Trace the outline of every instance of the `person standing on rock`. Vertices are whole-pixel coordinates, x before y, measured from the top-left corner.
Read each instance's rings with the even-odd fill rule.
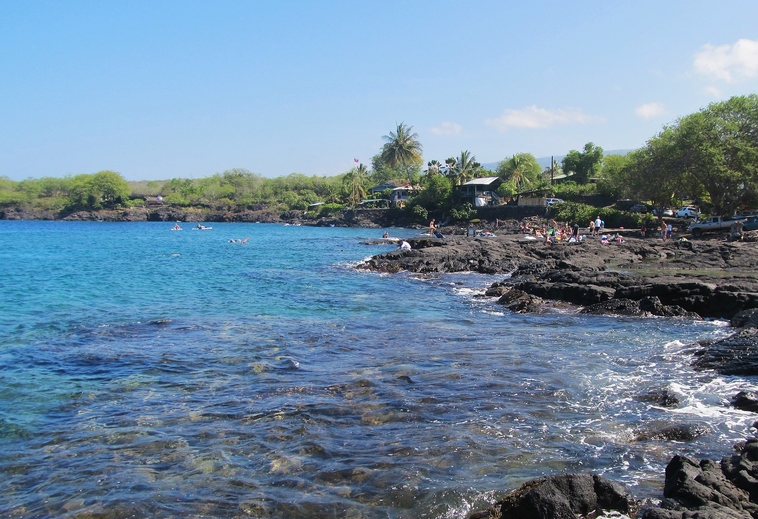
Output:
[[[596,234],[595,231],[595,223],[592,219],[589,224],[589,227],[590,235],[593,236]]]
[[[742,221],[736,221],[731,225],[730,232],[730,238],[732,241],[737,240],[743,240],[743,230],[744,226]]]
[[[595,234],[598,235],[602,226],[602,219],[601,221],[599,214],[594,221],[595,227]]]
[[[430,221],[429,228],[429,233],[430,237],[434,236],[436,229],[435,223],[435,219],[433,219]]]

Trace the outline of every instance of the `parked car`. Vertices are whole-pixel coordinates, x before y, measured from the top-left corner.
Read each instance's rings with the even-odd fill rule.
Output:
[[[745,222],[745,218],[739,218],[715,216],[711,216],[705,220],[691,223],[689,227],[689,230],[694,237],[699,237],[702,233],[707,232],[721,231],[722,230],[730,229],[733,224],[738,221]]]
[[[743,230],[748,231],[758,230],[758,215],[753,215],[747,217],[743,223]]]
[[[635,204],[628,210],[631,212],[644,213],[642,214],[647,213],[648,209],[646,205],[644,204]]]
[[[655,216],[665,216],[672,217],[674,216],[674,212],[670,209],[666,209],[662,210],[661,208],[657,207],[652,210],[652,214]]]
[[[546,206],[551,206],[555,204],[564,202],[564,200],[563,199],[555,198],[547,198],[546,201]]]
[[[674,215],[680,218],[696,218],[700,216],[700,212],[698,207],[693,206],[684,206],[676,211]]]

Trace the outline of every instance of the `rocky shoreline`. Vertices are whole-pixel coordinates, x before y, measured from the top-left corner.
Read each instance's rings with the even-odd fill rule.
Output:
[[[33,220],[123,222],[192,222],[283,223],[317,226],[355,227],[374,228],[400,226],[414,227],[414,223],[403,210],[365,209],[345,210],[338,213],[323,216],[313,211],[291,210],[282,212],[275,208],[262,203],[249,209],[243,210],[215,210],[201,207],[157,206],[136,207],[123,209],[107,209],[66,212],[28,208],[19,206],[0,208],[0,220]]]
[[[742,241],[726,241],[723,236],[699,239],[678,236],[671,240],[626,236],[621,243],[602,244],[598,237],[573,243],[559,242],[551,244],[528,238],[512,229],[493,237],[450,236],[444,239],[423,237],[409,240],[411,250],[397,250],[371,257],[361,268],[390,273],[406,271],[429,277],[448,272],[474,272],[503,275],[503,279],[492,284],[480,297],[491,297],[510,311],[522,313],[552,311],[554,307],[568,305],[580,313],[636,316],[663,316],[690,319],[717,318],[730,319],[737,332],[719,341],[693,344],[693,368],[700,370],[715,370],[725,375],[758,376],[758,237],[753,232]],[[717,462],[675,455],[666,469],[664,490],[661,503],[639,503],[623,486],[592,474],[573,474],[541,478],[525,484],[489,508],[469,515],[470,519],[499,518],[540,519],[592,517],[607,513],[646,519],[758,518],[758,438],[748,438],[745,442],[727,449],[736,451]],[[742,392],[734,396],[732,406],[758,413],[758,395]]]
[[[473,272],[504,275],[503,280],[493,284],[483,296],[499,297],[499,302],[511,310],[524,313],[548,311],[552,302],[558,301],[577,305],[582,312],[599,314],[680,316],[694,318],[730,318],[740,311],[758,307],[758,242],[728,242],[722,238],[671,240],[665,242],[658,238],[625,238],[622,243],[601,244],[600,238],[590,238],[574,243],[560,242],[549,244],[512,233],[494,237],[451,236],[444,239],[422,237],[409,240],[411,251],[399,250],[376,256],[367,261],[361,268],[389,273],[404,271],[425,275],[434,275],[447,272]]]

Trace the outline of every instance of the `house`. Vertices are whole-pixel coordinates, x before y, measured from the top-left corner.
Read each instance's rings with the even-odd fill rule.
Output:
[[[537,190],[524,191],[517,193],[517,206],[539,206],[544,207],[552,204],[547,203],[546,193],[548,193],[550,189],[541,189]]]
[[[404,207],[406,202],[410,196],[414,194],[422,188],[418,188],[408,185],[407,185],[394,188],[390,196],[390,202],[392,207]]]
[[[500,185],[504,182],[500,177],[488,177],[476,178],[456,187],[456,194],[458,198],[468,201],[475,207],[479,207],[496,205],[500,205],[502,202],[500,198],[495,192]]]
[[[377,199],[362,199],[359,205],[364,208],[388,208],[390,205],[390,200],[381,198]]]
[[[384,193],[383,192],[388,189],[394,189],[398,186],[394,183],[389,182],[385,182],[385,183],[369,188],[369,193],[373,195]]]
[[[147,206],[162,206],[164,205],[163,196],[159,195],[154,197],[149,196],[145,197],[145,201]]]

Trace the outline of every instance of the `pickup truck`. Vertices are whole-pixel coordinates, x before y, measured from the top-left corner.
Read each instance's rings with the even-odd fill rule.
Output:
[[[689,226],[689,230],[695,238],[706,232],[711,232],[730,229],[731,225],[737,221],[745,222],[745,218],[737,218],[729,217],[713,216],[701,221],[694,222]]]

